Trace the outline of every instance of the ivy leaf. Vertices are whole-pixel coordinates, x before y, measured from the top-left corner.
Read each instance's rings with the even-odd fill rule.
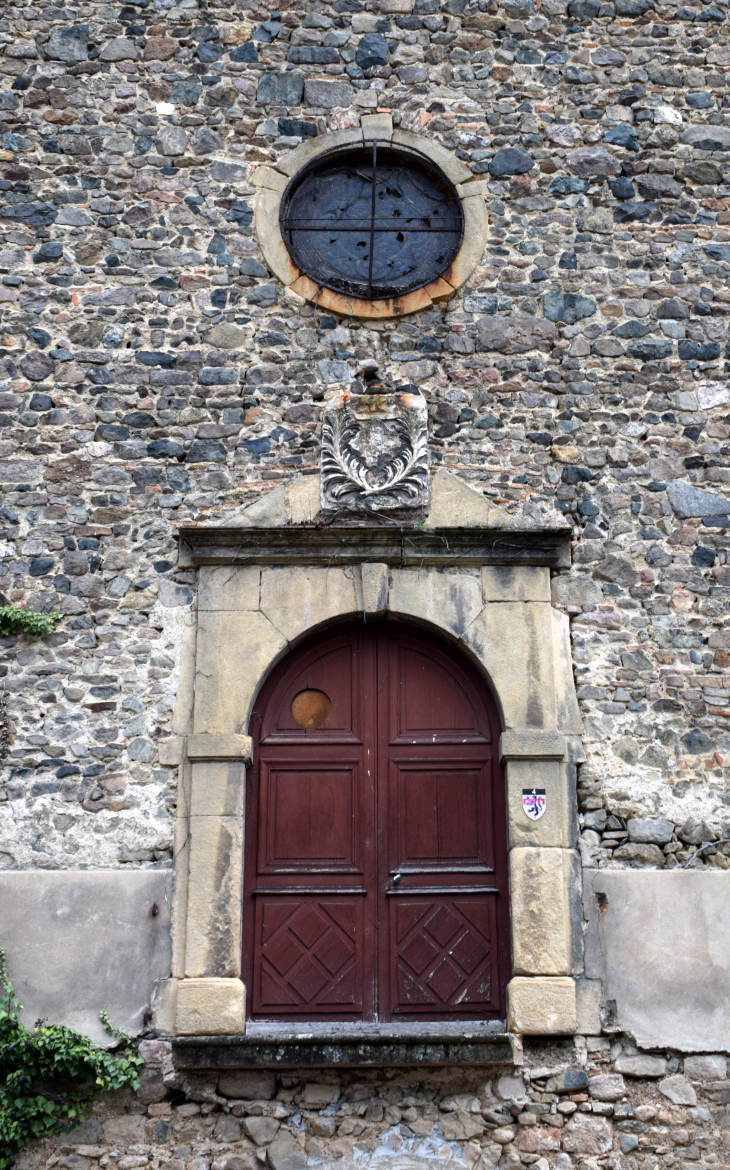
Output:
[[[118,1049],[114,1052],[95,1047],[90,1039],[62,1025],[38,1024],[29,1032],[20,1020],[21,1007],[9,977],[4,949],[0,947],[0,1170],[9,1170],[15,1154],[36,1137],[66,1132],[88,1116],[96,1090],[106,1091],[126,1087],[136,1090],[140,1085],[139,1073],[144,1063],[131,1036],[114,1028],[105,1012],[99,1013],[105,1028],[118,1042]],[[44,1093],[36,1090],[40,1083],[47,1089]],[[47,619],[49,615],[27,615],[31,617]]]

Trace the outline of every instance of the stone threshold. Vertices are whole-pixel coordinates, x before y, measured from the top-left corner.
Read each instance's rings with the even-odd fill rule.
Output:
[[[445,528],[427,530],[413,527],[304,527],[217,527],[205,525],[184,525],[179,530],[181,553],[188,564],[290,565],[303,564],[312,565],[357,564],[368,561],[403,567],[439,566],[526,565],[561,567],[570,566],[570,531],[563,528],[525,530]]]
[[[325,1023],[301,1024],[250,1022],[243,1036],[176,1037],[172,1040],[176,1068],[192,1070],[233,1068],[354,1067],[468,1065],[513,1065],[520,1062],[519,1039],[508,1034],[502,1022],[483,1023],[461,1022]]]

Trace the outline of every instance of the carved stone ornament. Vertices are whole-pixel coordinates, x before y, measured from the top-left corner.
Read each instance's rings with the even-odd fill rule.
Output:
[[[420,394],[404,392],[355,394],[345,388],[328,405],[323,418],[321,478],[321,499],[323,509],[379,512],[391,509],[420,508],[427,504],[429,494],[426,402]]]

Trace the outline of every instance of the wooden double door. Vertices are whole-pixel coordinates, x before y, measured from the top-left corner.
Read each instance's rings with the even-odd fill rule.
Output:
[[[255,1018],[362,1021],[504,1019],[509,953],[504,785],[498,761],[499,722],[492,698],[478,673],[446,644],[410,627],[387,622],[359,623],[317,636],[290,654],[266,682],[254,712],[255,766],[246,801],[244,909],[244,969],[250,1014]]]

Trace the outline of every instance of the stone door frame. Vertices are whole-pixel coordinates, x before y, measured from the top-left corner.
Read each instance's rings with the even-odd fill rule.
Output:
[[[247,724],[259,689],[273,666],[304,636],[341,618],[405,618],[436,630],[476,664],[494,695],[502,721],[500,753],[506,773],[511,917],[512,975],[508,988],[508,1025],[511,1032],[536,1035],[573,1035],[586,1011],[586,984],[582,978],[582,936],[574,766],[581,760],[580,719],[574,688],[567,617],[551,607],[550,567],[564,567],[569,554],[566,537],[552,533],[491,533],[485,530],[313,529],[199,529],[183,530],[190,564],[199,565],[198,624],[186,647],[174,723],[176,736],[160,744],[164,763],[180,763],[180,794],[175,851],[172,979],[158,990],[157,1019],[160,1029],[182,1036],[241,1036],[245,1029],[245,989],[241,980],[244,800],[246,767],[253,759]],[[523,788],[545,788],[548,808],[539,821],[528,820],[521,805]]]

